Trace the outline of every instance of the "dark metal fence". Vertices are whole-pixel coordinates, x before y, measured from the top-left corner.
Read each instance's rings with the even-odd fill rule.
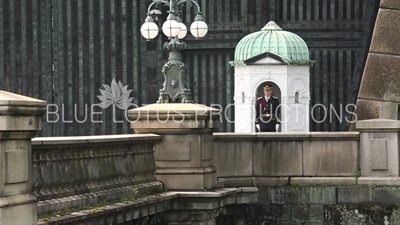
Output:
[[[22,94],[46,100],[49,104],[41,136],[57,136],[130,133],[129,125],[124,116],[124,110],[111,106],[105,109],[98,105],[101,101],[98,97],[105,84],[111,86],[113,79],[132,90],[129,97],[134,97],[132,103],[139,106],[156,102],[163,80],[161,68],[167,59],[167,51],[161,47],[167,38],[160,34],[155,41],[147,42],[141,37],[139,30],[144,20],[147,7],[152,0],[0,0],[0,89]],[[337,118],[330,108],[338,111],[350,103],[355,102],[378,6],[380,0],[198,0],[209,28],[209,33],[204,39],[196,40],[189,36],[185,40],[187,47],[182,53],[188,68],[187,83],[191,90],[195,101],[206,105],[219,104],[224,107],[226,117],[221,125],[221,131],[233,131],[234,124],[227,122],[234,120],[233,107],[234,69],[227,63],[233,59],[234,48],[240,39],[249,33],[260,30],[268,21],[275,20],[282,28],[296,33],[303,37],[309,46],[312,59],[317,62],[311,69],[311,106],[320,105],[314,109],[314,118],[320,122],[313,122],[309,127],[314,131],[328,131],[347,130],[348,123]],[[183,19],[189,26],[194,17],[194,9],[187,5],[183,14]],[[166,13],[167,8],[159,6]],[[163,23],[164,17],[158,23]]]

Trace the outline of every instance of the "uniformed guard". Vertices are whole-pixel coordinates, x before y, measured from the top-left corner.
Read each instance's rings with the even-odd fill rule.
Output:
[[[279,117],[280,119],[280,103],[278,98],[272,95],[272,89],[273,89],[271,85],[264,85],[263,88],[264,92],[264,96],[257,98],[255,109],[256,109],[256,118],[255,120],[256,124],[259,124],[260,132],[274,132],[278,131],[280,122]]]

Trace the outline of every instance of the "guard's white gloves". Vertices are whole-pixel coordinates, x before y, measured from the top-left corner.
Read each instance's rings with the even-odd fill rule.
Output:
[[[261,125],[257,124],[255,125],[258,130],[259,133],[260,131],[260,126]]]
[[[276,124],[275,128],[277,133],[279,130],[280,124]]]

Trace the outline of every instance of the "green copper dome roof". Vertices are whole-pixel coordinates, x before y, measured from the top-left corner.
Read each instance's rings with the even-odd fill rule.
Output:
[[[260,31],[252,33],[242,38],[236,47],[235,52],[235,61],[244,61],[253,57],[259,55],[263,53],[269,52],[290,60],[297,61],[309,61],[309,51],[307,46],[305,42],[302,38],[295,34],[287,31],[282,30],[274,21],[270,21]]]

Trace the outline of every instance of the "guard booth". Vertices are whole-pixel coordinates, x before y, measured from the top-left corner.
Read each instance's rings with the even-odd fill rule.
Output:
[[[270,21],[260,31],[252,33],[242,38],[236,47],[234,59],[230,64],[235,67],[235,87],[234,94],[235,116],[235,133],[255,132],[255,106],[257,97],[263,96],[262,88],[263,84],[271,84],[274,88],[273,95],[280,99],[281,119],[280,131],[284,132],[297,131],[309,132],[309,121],[310,115],[309,103],[310,99],[309,76],[309,67],[314,63],[309,58],[309,50],[304,40],[296,34],[282,30],[275,22]]]

